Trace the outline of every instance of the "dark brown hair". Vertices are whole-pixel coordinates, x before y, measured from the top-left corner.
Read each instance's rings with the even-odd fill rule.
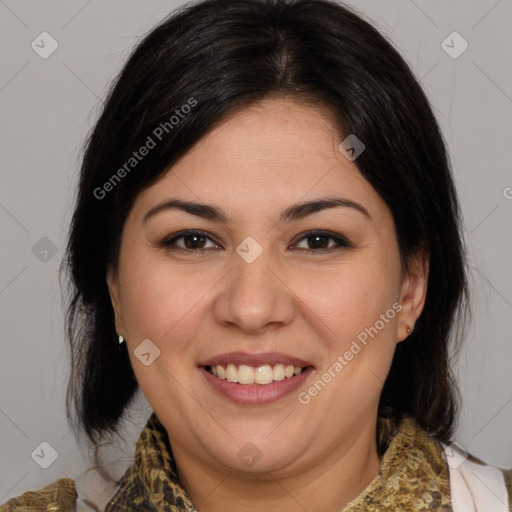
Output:
[[[412,72],[393,46],[373,26],[349,9],[329,0],[207,0],[184,7],[160,23],[138,44],[113,85],[85,147],[66,256],[61,269],[69,278],[66,326],[71,352],[71,373],[67,396],[68,419],[76,430],[82,429],[96,446],[106,433],[118,433],[118,426],[138,387],[125,346],[119,348],[106,281],[106,266],[116,267],[123,224],[136,196],[154,181],[219,123],[246,106],[270,96],[290,96],[328,109],[345,134],[355,134],[367,147],[355,162],[364,177],[385,201],[393,214],[402,261],[406,267],[409,256],[424,248],[431,254],[428,290],[424,309],[407,341],[399,343],[380,399],[379,414],[396,417],[413,416],[421,427],[442,441],[449,441],[457,418],[458,398],[450,364],[450,349],[457,347],[461,338],[453,330],[462,327],[469,308],[466,262],[458,202],[443,138],[428,101]],[[118,181],[111,179],[161,125],[168,127],[156,146]],[[191,113],[171,122],[171,116],[192,99],[196,102]]]

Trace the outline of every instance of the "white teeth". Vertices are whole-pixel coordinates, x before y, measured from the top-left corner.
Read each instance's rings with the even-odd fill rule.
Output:
[[[273,371],[273,380],[278,381],[285,379],[285,368],[283,364],[278,364],[274,366]]]
[[[232,364],[228,364],[226,370],[225,374],[226,378],[229,382],[236,383],[238,382],[238,370],[235,365]]]
[[[289,365],[285,367],[285,376],[288,378],[292,377],[294,374],[294,367],[293,365]]]
[[[242,364],[238,366],[230,363],[225,367],[221,365],[211,366],[211,373],[219,378],[234,383],[239,383],[245,385],[257,384],[264,385],[275,381],[279,381],[299,375],[303,369],[292,365],[277,364],[273,366],[267,364],[254,367]]]
[[[241,384],[253,384],[255,379],[255,374],[254,369],[250,366],[244,365],[240,365],[238,371],[238,382]]]
[[[258,367],[255,372],[255,377],[254,379],[255,383],[264,385],[273,382],[273,371],[270,365],[264,365]]]

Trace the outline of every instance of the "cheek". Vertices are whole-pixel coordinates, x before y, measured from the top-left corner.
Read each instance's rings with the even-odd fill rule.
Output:
[[[129,348],[131,363],[142,391],[153,408],[166,408],[169,400],[175,403],[179,400],[182,387],[175,382],[185,383],[190,377],[188,362],[190,358],[190,342],[201,323],[200,314],[204,318],[204,311],[201,312],[201,300],[206,293],[205,286],[210,288],[215,284],[213,280],[197,272],[186,272],[156,258],[151,259],[134,259],[121,270],[121,281],[123,285],[122,301],[123,315],[128,336],[126,343]],[[138,360],[136,350],[140,343],[148,338],[161,350],[159,356],[147,367]]]
[[[361,330],[372,325],[391,308],[390,316],[394,316],[392,306],[398,296],[398,273],[396,268],[391,268],[377,258],[372,258],[370,262],[366,259],[353,260],[337,267],[329,269],[322,273],[318,273],[312,278],[304,279],[302,288],[310,306],[334,335],[344,339],[348,336],[354,337],[358,335]]]
[[[327,391],[317,403],[317,407],[329,412],[329,421],[334,425],[344,421],[346,410],[364,410],[375,405],[378,400],[392,361],[396,344],[396,324],[400,307],[397,301],[397,271],[391,270],[376,258],[370,262],[353,262],[328,275],[316,275],[317,279],[309,281],[307,292],[310,301],[308,305],[315,311],[317,332],[323,331],[323,348],[326,352],[318,379],[329,379]],[[304,391],[308,393],[317,393],[317,386]]]
[[[141,340],[147,338],[152,339],[163,344],[164,340],[173,338],[173,348],[178,349],[180,339],[187,340],[187,330],[198,324],[197,316],[201,310],[202,300],[207,300],[206,293],[214,287],[216,280],[212,275],[206,272],[201,273],[198,266],[191,265],[188,269],[183,266],[177,267],[162,259],[153,257],[152,259],[146,258],[134,259],[126,264],[121,271],[121,281],[123,285],[122,304],[123,315],[127,331],[131,333],[133,337]]]

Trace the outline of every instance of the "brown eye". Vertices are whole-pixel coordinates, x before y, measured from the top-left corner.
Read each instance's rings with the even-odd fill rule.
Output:
[[[203,249],[205,244],[206,237],[202,235],[193,234],[191,235],[185,235],[181,237],[184,240],[184,244],[186,248],[191,249]]]
[[[213,242],[204,232],[190,230],[184,231],[174,235],[170,239],[169,237],[161,241],[159,245],[171,250],[198,251],[197,252],[211,248],[218,248],[218,245]],[[208,240],[213,246],[207,247]]]
[[[339,235],[332,234],[328,232],[310,232],[301,238],[297,247],[302,250],[306,250],[308,253],[312,251],[315,252],[329,251],[338,249],[342,247],[349,247],[351,246],[347,239]],[[300,244],[306,240],[305,247],[300,247]]]

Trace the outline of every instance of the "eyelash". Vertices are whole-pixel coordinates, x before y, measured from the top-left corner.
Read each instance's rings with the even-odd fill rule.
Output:
[[[158,244],[159,246],[171,251],[177,251],[189,253],[193,252],[198,253],[202,253],[205,251],[211,250],[211,248],[206,248],[190,249],[176,246],[176,241],[189,236],[198,236],[206,238],[217,245],[206,232],[195,230],[185,230],[172,235],[171,237],[167,237]],[[343,236],[326,231],[314,230],[304,234],[296,243],[300,242],[311,237],[325,237],[333,240],[336,245],[328,248],[318,249],[297,249],[305,252],[308,254],[312,252],[321,253],[326,253],[345,248],[351,248],[352,246],[350,242]]]

